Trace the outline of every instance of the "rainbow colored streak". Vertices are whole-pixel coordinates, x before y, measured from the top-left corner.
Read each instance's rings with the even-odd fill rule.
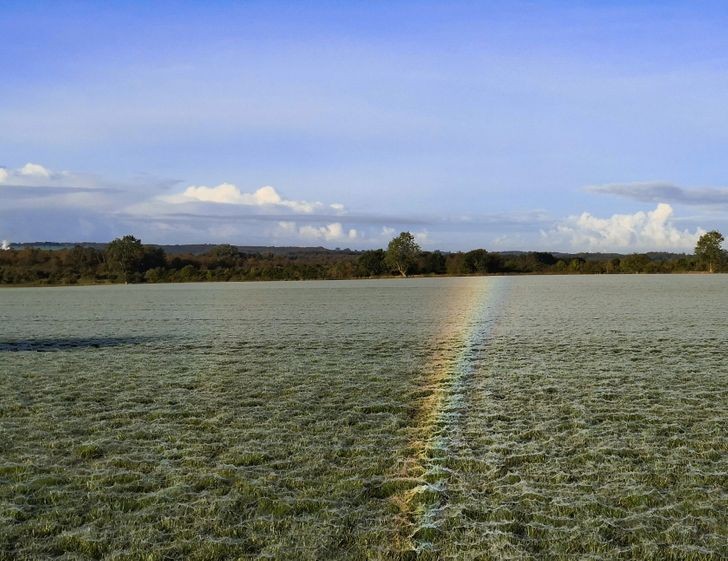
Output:
[[[394,497],[401,512],[400,550],[421,551],[435,549],[434,541],[441,527],[448,482],[453,473],[447,466],[448,457],[458,445],[461,417],[466,411],[470,383],[484,357],[489,337],[495,328],[507,294],[508,278],[480,278],[464,280],[465,285],[458,287],[449,307],[450,315],[438,340],[440,349],[433,357],[434,368],[424,387],[431,392],[423,401],[418,418],[418,437],[410,444],[414,454],[406,470],[408,476],[416,478],[421,483]]]

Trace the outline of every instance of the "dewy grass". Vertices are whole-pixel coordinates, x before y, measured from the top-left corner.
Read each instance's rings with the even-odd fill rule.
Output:
[[[0,412],[0,559],[495,559],[633,559],[716,560],[728,557],[726,504],[728,379],[724,350],[728,337],[725,281],[718,277],[499,278],[510,285],[495,327],[468,357],[468,377],[449,400],[437,393],[454,388],[433,374],[448,371],[465,339],[461,330],[473,299],[492,279],[427,279],[376,282],[13,289],[0,294]],[[430,522],[411,514],[434,509],[437,514]],[[113,345],[80,345],[91,340],[115,341]]]

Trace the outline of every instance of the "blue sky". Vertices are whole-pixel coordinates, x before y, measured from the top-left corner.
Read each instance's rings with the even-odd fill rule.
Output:
[[[428,249],[691,250],[701,230],[728,229],[728,33],[728,4],[693,2],[4,2],[0,35],[0,238],[16,241],[104,241],[130,232],[150,243],[225,242],[242,244],[380,247],[399,230],[412,230]]]

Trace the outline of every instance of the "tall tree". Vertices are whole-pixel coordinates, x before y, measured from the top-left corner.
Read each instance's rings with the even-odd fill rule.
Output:
[[[706,264],[710,273],[714,272],[726,258],[726,252],[720,248],[724,240],[723,235],[719,232],[714,230],[702,235],[697,242],[695,249],[695,255],[702,263]]]
[[[386,263],[392,268],[398,271],[405,278],[409,269],[415,262],[421,250],[419,246],[415,241],[414,236],[409,232],[401,232],[398,236],[394,238],[389,242],[386,254]]]
[[[109,265],[112,269],[120,272],[126,283],[130,281],[141,263],[144,253],[144,249],[140,240],[131,235],[128,235],[121,238],[118,238],[109,243],[106,249],[106,258]]]

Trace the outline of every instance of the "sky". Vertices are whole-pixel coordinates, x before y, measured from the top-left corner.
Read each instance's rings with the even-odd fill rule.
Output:
[[[423,248],[432,250],[691,251],[700,234],[710,230],[728,231],[728,3],[695,1],[381,2],[117,2],[3,1],[0,30],[0,239],[12,241],[106,241],[131,233],[147,243],[218,243],[366,248],[382,247],[400,231],[412,231]]]

